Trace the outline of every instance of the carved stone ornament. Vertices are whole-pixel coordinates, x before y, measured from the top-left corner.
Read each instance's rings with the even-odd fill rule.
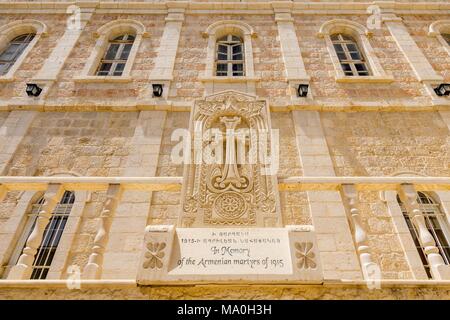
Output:
[[[315,254],[313,248],[313,243],[311,242],[296,242],[295,245],[296,255],[295,253],[297,260],[297,267],[300,269],[315,269],[317,265],[315,261]]]
[[[181,218],[181,227],[208,226],[281,226],[277,185],[275,175],[271,170],[275,166],[273,154],[273,140],[267,103],[263,100],[257,100],[252,96],[232,91],[225,91],[196,102],[191,117],[191,163],[185,164],[184,177],[183,204]]]
[[[147,252],[145,253],[145,257],[146,259],[143,264],[143,268],[148,269],[146,268],[156,269],[154,268],[160,269],[164,266],[163,265],[162,259],[164,258],[165,254],[166,243],[162,242],[151,242],[147,243]]]

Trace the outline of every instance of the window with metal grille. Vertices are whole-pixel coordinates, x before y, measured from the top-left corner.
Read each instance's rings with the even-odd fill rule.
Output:
[[[216,76],[244,76],[244,49],[243,42],[241,38],[233,35],[227,35],[217,40],[216,51]]]
[[[450,34],[448,33],[443,33],[445,34],[441,34],[444,39],[448,44],[449,46],[450,44]]]
[[[101,76],[121,76],[125,68],[126,63],[135,39],[135,36],[127,34],[116,37],[109,41],[109,45],[96,73],[96,75]]]
[[[29,34],[24,34],[17,37],[10,41],[6,48],[0,55],[0,75],[5,75],[10,69],[14,64],[25,49],[33,39],[36,35],[31,33]]]
[[[49,222],[44,232],[42,241],[37,251],[32,267],[32,273],[30,279],[44,279],[46,278],[55,253],[59,243],[75,199],[74,193],[70,191],[66,191],[61,200],[56,206],[53,212]],[[38,217],[44,203],[44,198],[42,197],[33,205],[31,211],[28,216],[29,221],[27,231],[27,240],[33,230]]]
[[[431,197],[424,193],[418,192],[417,201],[424,216],[427,229],[433,237],[440,254],[446,264],[450,264],[450,229],[447,222],[446,222],[444,213],[440,210],[440,205],[434,201]],[[420,243],[418,233],[405,208],[398,195],[397,200],[400,206],[405,219],[421,259],[425,268],[427,274],[430,279],[432,278],[427,258],[423,247]]]
[[[369,76],[370,72],[363,54],[359,48],[357,42],[350,36],[342,34],[333,34],[331,38],[333,45],[345,75],[348,76]]]

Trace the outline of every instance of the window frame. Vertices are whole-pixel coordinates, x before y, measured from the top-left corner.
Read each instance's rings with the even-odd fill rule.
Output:
[[[241,77],[245,76],[245,53],[244,42],[242,38],[236,35],[230,33],[216,40],[215,68],[215,75],[221,77],[225,76],[230,77]],[[220,52],[219,49],[220,45],[226,47],[227,52],[226,55],[226,59],[224,60],[219,59]],[[233,59],[235,54],[232,49],[236,47],[241,47],[240,52],[242,59],[237,60]],[[223,64],[227,65],[227,71],[219,71],[217,66]],[[233,69],[234,65],[242,65],[242,71],[234,71]],[[226,74],[220,75],[218,74],[224,72]],[[233,37],[238,38],[238,40],[234,40]],[[225,38],[226,36],[226,40],[222,40]],[[240,74],[234,74],[238,72]]]
[[[0,53],[0,65],[7,65],[4,72],[0,68],[0,76],[6,75],[14,64],[16,63],[19,58],[24,52],[36,35],[35,33],[28,33],[17,36],[11,40],[8,44]],[[17,45],[17,46],[12,55],[12,58],[3,60],[2,57],[13,45]],[[24,37],[25,35],[25,39],[21,40],[16,40],[19,38]]]
[[[424,192],[418,191],[417,194],[417,202],[423,215],[426,227],[433,238],[441,256],[446,265],[450,265],[450,249],[445,250],[443,244],[444,240],[446,243],[446,248],[450,248],[450,227],[447,222],[445,217],[445,213],[439,201],[436,201],[434,197]],[[430,267],[424,247],[420,242],[420,238],[417,229],[414,225],[406,209],[400,199],[398,193],[396,199],[400,208],[413,240],[418,253],[425,269],[425,271],[429,279],[433,279]],[[435,219],[441,231],[443,239],[436,233],[436,229],[431,219],[431,217]]]
[[[349,83],[355,82],[366,83],[390,83],[394,81],[394,77],[391,75],[386,73],[381,64],[370,43],[369,38],[372,34],[365,26],[350,20],[342,19],[333,19],[323,23],[319,30],[317,36],[324,39],[332,62],[336,73],[335,78],[336,82]],[[365,58],[366,68],[372,73],[367,76],[353,76],[346,75],[342,68],[340,60],[335,50],[331,35],[340,33],[353,38],[357,45],[361,54]]]
[[[352,36],[341,33],[333,33],[330,37],[337,56],[343,71],[346,76],[371,76],[372,73],[365,57],[364,52],[360,48],[357,42]],[[340,57],[340,53],[337,49],[336,46],[340,46],[343,50],[341,52],[345,55],[345,59]],[[363,65],[365,69],[364,71],[358,71],[356,65]],[[356,59],[352,57],[352,53],[356,53],[355,52],[359,55],[360,59]],[[348,65],[350,68],[350,73],[352,74],[347,74],[348,71],[345,70],[344,65]],[[350,51],[349,47],[350,45],[354,46],[356,50]],[[332,39],[337,35],[338,39]],[[368,74],[362,75],[363,72]],[[346,37],[351,39],[345,39]]]
[[[101,59],[96,72],[95,75],[100,76],[121,76],[123,73],[129,58],[130,53],[134,44],[135,36],[130,34],[123,34],[109,41],[107,49],[106,49],[102,59]],[[114,45],[118,45],[118,48],[113,59],[107,59],[108,55],[112,49]],[[104,71],[102,71],[102,66],[106,64],[111,64],[110,68],[106,74],[99,74]],[[121,57],[127,45],[130,45],[130,49],[125,59]],[[120,74],[116,74],[118,65],[120,65],[123,64],[123,68],[120,72]],[[128,39],[117,39],[125,37]],[[132,37],[132,40],[127,38]]]
[[[0,27],[0,52],[3,52],[9,45],[12,40],[21,35],[31,33],[35,35],[14,62],[5,74],[0,75],[0,82],[9,82],[14,81],[16,72],[21,66],[35,46],[40,41],[41,37],[47,36],[47,26],[43,23],[37,20],[27,19],[19,20],[12,22]]]
[[[447,40],[443,35],[447,33],[450,37],[450,20],[440,20],[433,22],[429,27],[429,29],[428,36],[433,37],[435,37],[441,45],[442,47],[448,54],[450,57],[450,44]]]
[[[42,280],[46,278],[50,270],[58,248],[64,233],[66,226],[75,203],[76,195],[74,191],[65,191],[52,213],[49,222],[44,231],[43,236],[33,260],[30,280]],[[36,222],[39,216],[41,209],[44,204],[42,195],[35,201],[34,201],[27,213],[27,219],[26,224],[19,241],[17,245],[21,248],[15,255],[11,257],[11,265],[16,265],[26,245],[28,239],[33,231]],[[42,261],[43,244],[48,240],[46,239],[52,240],[48,253],[51,254],[51,259],[48,254],[44,258],[44,264],[35,264]],[[58,237],[53,239],[53,230],[48,230],[54,225],[54,221],[60,217],[59,224],[56,230]],[[60,226],[64,221],[64,225],[61,229]],[[55,243],[54,239],[58,239]]]
[[[93,49],[85,64],[80,76],[74,78],[74,82],[132,82],[131,71],[134,64],[134,61],[139,50],[143,38],[149,36],[145,29],[144,25],[138,21],[130,19],[119,19],[107,23],[94,32],[94,36],[97,40]],[[106,53],[109,47],[110,41],[119,36],[126,34],[132,34],[135,38],[122,73],[120,76],[104,75],[97,75],[97,72]]]

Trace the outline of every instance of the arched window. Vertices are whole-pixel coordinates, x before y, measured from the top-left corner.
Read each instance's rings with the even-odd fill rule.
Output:
[[[369,40],[371,33],[365,26],[350,20],[344,19],[333,19],[323,23],[318,32],[318,36],[324,38],[332,62],[336,72],[335,78],[336,82],[349,83],[389,83],[395,80],[393,76],[385,72]]]
[[[428,230],[433,237],[440,254],[447,265],[450,264],[450,229],[445,219],[445,215],[441,210],[439,204],[433,200],[433,198],[426,194],[418,191],[417,201],[424,216],[426,226]],[[412,222],[405,207],[401,201],[399,196],[397,194],[397,199],[413,239],[422,261],[428,276],[430,279],[432,278],[429,265],[423,248],[419,241],[419,237],[417,231]]]
[[[128,34],[124,34],[117,37],[109,41],[108,47],[103,58],[100,62],[96,75],[101,76],[121,76],[123,72],[134,42],[136,36]]]
[[[368,66],[365,59],[364,55],[358,46],[357,42],[350,35],[340,34],[334,34],[330,36],[335,50],[345,76],[369,76],[370,74]]]
[[[242,39],[240,37],[233,35],[229,34],[222,37],[217,40],[216,51],[216,76],[244,76],[244,47]]]
[[[26,34],[23,34],[12,39],[7,46],[0,55],[0,76],[6,74],[14,64],[35,36],[35,33],[30,33]]]
[[[48,224],[44,232],[41,244],[40,244],[34,259],[32,273],[30,279],[45,279],[49,270],[54,256],[62,235],[69,215],[76,197],[72,191],[65,191],[60,201],[55,208]],[[21,246],[25,247],[26,242],[34,228],[34,226],[44,203],[44,198],[42,197],[32,205],[31,211],[28,215],[28,220],[25,231],[26,236],[25,243]]]

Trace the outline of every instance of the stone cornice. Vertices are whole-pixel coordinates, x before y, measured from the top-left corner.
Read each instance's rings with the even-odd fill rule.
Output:
[[[169,1],[165,2],[148,1],[144,2],[72,1],[74,2],[39,2],[35,1],[31,2],[22,1],[18,2],[0,2],[0,13],[55,13],[66,13],[67,7],[74,4],[82,8],[89,8],[94,9],[99,12],[141,14],[166,14],[169,10],[178,9],[185,9],[187,14],[192,14],[223,13],[223,11],[227,11],[233,14],[255,13],[256,10],[260,14],[272,14],[275,12],[287,12],[292,11],[293,14],[330,14],[330,11],[337,14],[366,14],[367,7],[373,5],[377,5],[383,10],[398,14],[438,14],[443,15],[448,14],[450,7],[450,3],[445,1],[431,2],[418,2],[414,1],[406,2],[385,1],[363,2],[332,2],[268,1],[250,1],[238,2],[231,0],[222,2]]]

